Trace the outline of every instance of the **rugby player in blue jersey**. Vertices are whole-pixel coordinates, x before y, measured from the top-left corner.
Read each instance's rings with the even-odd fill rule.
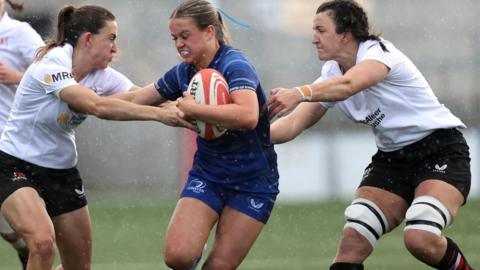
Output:
[[[195,155],[192,168],[168,227],[164,251],[165,263],[172,269],[190,269],[194,268],[212,229],[216,225],[215,243],[202,269],[234,269],[238,267],[249,251],[269,217],[278,193],[278,177],[276,155],[270,139],[268,114],[262,108],[267,100],[255,69],[240,51],[227,45],[228,41],[222,16],[212,4],[203,0],[191,0],[180,4],[173,12],[169,21],[169,28],[182,62],[168,71],[155,83],[148,86],[135,95],[134,101],[139,103],[157,103],[184,97],[178,101],[178,108],[184,112],[186,118],[195,119],[227,128],[227,133],[219,138],[208,141],[200,137],[197,138],[197,151]],[[190,95],[186,93],[189,82],[196,72],[206,68],[214,68],[223,74],[228,83],[232,104],[218,106],[197,104]],[[149,102],[144,98],[150,98]]]

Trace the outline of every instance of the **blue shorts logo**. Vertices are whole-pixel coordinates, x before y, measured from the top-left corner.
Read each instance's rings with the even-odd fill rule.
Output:
[[[264,203],[259,201],[255,201],[255,199],[253,198],[249,198],[249,207],[257,211],[261,209],[264,205]]]
[[[206,183],[202,181],[197,179],[193,179],[189,184],[187,188],[185,189],[190,190],[196,193],[204,193],[205,191]]]

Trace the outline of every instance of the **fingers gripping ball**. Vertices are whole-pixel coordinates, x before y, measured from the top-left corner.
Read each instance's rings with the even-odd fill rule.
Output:
[[[220,72],[214,69],[203,69],[195,74],[191,80],[188,87],[188,91],[194,98],[197,103],[208,105],[220,105],[229,104],[230,102],[229,90],[227,82]],[[214,125],[209,124],[199,120],[193,120],[193,123],[199,136],[207,140],[211,140],[221,136],[227,131],[224,128]]]

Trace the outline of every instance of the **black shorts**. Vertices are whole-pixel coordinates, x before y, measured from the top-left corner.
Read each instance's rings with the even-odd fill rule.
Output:
[[[85,193],[80,175],[76,167],[68,169],[52,169],[41,167],[19,159],[1,151],[0,152],[0,206],[5,199],[18,189],[25,187],[33,187],[45,201],[48,214],[53,217],[81,208],[87,205]]]
[[[469,148],[461,132],[456,129],[441,129],[433,132],[433,133],[421,140],[396,151],[388,152],[379,151],[372,157],[372,161],[365,170],[363,178],[360,186],[370,186],[380,188],[398,195],[405,199],[409,204],[413,201],[415,188],[422,182],[426,180],[433,179],[444,181],[454,186],[463,194],[465,203],[469,194],[471,183],[471,178]]]

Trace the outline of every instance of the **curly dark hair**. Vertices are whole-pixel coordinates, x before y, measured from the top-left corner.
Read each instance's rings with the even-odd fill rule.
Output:
[[[377,40],[384,51],[388,51],[386,47],[381,40],[378,34],[374,34],[370,33],[368,18],[366,13],[362,7],[359,4],[352,0],[333,0],[331,1],[325,2],[318,7],[316,14],[327,12],[327,15],[331,17],[336,27],[336,33],[340,34],[341,33],[350,32],[357,41],[362,42],[368,40]]]

